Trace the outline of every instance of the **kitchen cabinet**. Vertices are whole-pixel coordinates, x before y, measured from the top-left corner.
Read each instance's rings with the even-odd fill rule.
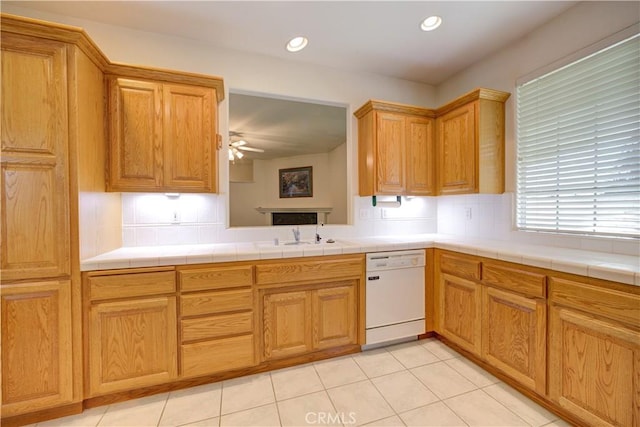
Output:
[[[197,268],[181,267],[177,270],[180,289],[180,319],[179,323],[180,337],[180,371],[182,377],[192,377],[212,374],[230,370],[255,366],[257,362],[255,343],[255,322],[253,280],[253,265],[238,264],[230,266],[221,266]]]
[[[2,161],[2,205],[0,211],[2,223],[2,281],[67,276],[71,274],[69,167],[68,101],[66,80],[67,72],[67,45],[61,42],[2,32]]]
[[[332,282],[320,284],[318,289],[299,290],[295,288],[274,291],[270,290],[263,292],[263,308],[264,359],[268,360],[303,354],[315,351],[356,343],[357,307],[355,301],[356,281]]]
[[[363,281],[364,267],[364,260],[361,255],[356,256],[324,257],[329,259],[293,259],[275,263],[257,264],[256,269],[256,283],[259,289],[262,330],[262,359],[266,361],[300,355],[338,347],[358,344],[364,324],[359,307]]]
[[[86,351],[88,355],[88,393],[90,397],[169,382],[178,378],[177,357],[177,324],[175,272],[172,267],[155,271],[147,269],[92,273],[85,275],[85,287],[88,299]]]
[[[2,410],[3,416],[15,415],[72,402],[74,389],[73,378],[73,352],[71,284],[69,280],[48,280],[46,281],[4,285],[0,289],[2,324]]]
[[[455,100],[437,110],[436,129],[436,176],[437,194],[504,193],[504,166],[505,110],[504,103],[511,94],[488,89],[478,89]]]
[[[433,112],[427,109],[379,101],[369,101],[353,114],[358,118],[359,180],[359,196],[380,195],[404,195],[425,196],[434,194],[434,125]]]
[[[482,268],[482,358],[516,380],[521,384],[543,395],[546,393],[546,335],[547,331],[546,278],[544,274],[533,272],[524,268],[484,261]]]
[[[79,30],[68,26],[45,25],[40,22],[2,15],[1,75],[0,218],[1,223],[0,254],[2,313],[1,323],[2,405],[2,424],[30,424],[54,412],[59,416],[80,412],[83,398],[81,313],[79,256],[78,189],[86,186],[89,179],[86,170],[102,170],[105,164],[88,159],[87,153],[101,150],[104,91],[101,55]],[[97,120],[99,127],[92,126]]]
[[[640,307],[640,295],[634,286],[614,287],[601,284],[596,285],[559,277],[551,277],[550,281],[549,387],[550,398],[561,407],[576,416],[586,424],[608,426],[635,426],[640,424],[640,335],[639,331]]]
[[[440,334],[462,348],[476,355],[480,355],[481,351],[482,329],[482,303],[480,279],[480,262],[473,258],[468,256],[437,251],[435,255],[436,271],[435,293],[438,307],[438,319],[436,329]]]
[[[110,75],[108,79],[109,89],[109,176],[108,191],[183,192],[217,192],[217,154],[219,147],[217,104],[217,88],[124,77],[120,75]]]

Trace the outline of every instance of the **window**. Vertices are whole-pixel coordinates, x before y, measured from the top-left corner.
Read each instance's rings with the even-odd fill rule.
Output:
[[[637,35],[582,59],[517,86],[517,180],[516,221],[518,229],[525,230],[640,238],[640,37]]]

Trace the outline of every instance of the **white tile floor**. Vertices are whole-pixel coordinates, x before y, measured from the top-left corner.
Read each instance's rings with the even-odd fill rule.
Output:
[[[565,422],[528,399],[435,339],[427,339],[368,351],[357,354],[225,381],[91,409],[81,414],[40,423],[36,426],[119,426],[324,426],[328,425],[409,426],[569,426]]]

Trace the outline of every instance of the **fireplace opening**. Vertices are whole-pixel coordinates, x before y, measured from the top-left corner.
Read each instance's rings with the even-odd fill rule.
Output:
[[[318,223],[317,212],[272,212],[272,225],[299,225],[316,224]]]

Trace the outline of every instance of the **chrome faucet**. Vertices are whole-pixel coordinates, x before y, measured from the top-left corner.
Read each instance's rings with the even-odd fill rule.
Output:
[[[298,226],[297,228],[293,229],[292,230],[296,244],[300,243],[300,231]]]
[[[319,244],[321,240],[322,239],[318,233],[318,224],[316,221],[315,243],[318,244]],[[322,227],[325,224],[321,224]]]

